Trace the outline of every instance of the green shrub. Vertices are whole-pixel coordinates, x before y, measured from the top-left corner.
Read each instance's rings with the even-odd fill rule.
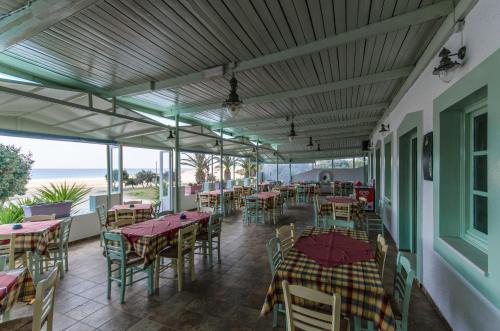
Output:
[[[3,224],[18,223],[22,222],[23,216],[24,218],[24,213],[22,208],[20,204],[15,204],[10,202],[5,205],[1,207],[0,208],[0,223]]]
[[[90,193],[91,189],[84,184],[78,184],[74,183],[70,185],[65,182],[60,184],[55,184],[51,183],[49,187],[43,186],[37,189],[36,200],[47,203],[54,202],[60,202],[69,200],[73,202],[72,207],[72,212],[74,213],[78,211],[74,208],[83,203],[86,196]]]

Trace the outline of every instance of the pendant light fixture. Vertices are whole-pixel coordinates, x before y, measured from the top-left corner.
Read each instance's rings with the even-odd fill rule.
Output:
[[[320,151],[321,151],[320,145],[318,141],[317,148],[318,153]]]
[[[293,116],[292,118],[290,130],[290,132],[288,136],[289,142],[293,142],[294,140],[297,135],[295,131],[295,126],[293,120]]]
[[[384,133],[389,132],[389,124],[385,125],[386,124],[381,124],[381,129],[380,127],[379,133]]]
[[[219,147],[219,141],[217,138],[215,141],[214,147],[217,147],[215,148]]]
[[[239,111],[243,102],[242,102],[237,93],[237,85],[238,83],[233,73],[232,77],[230,80],[230,92],[228,97],[224,102],[222,106],[226,108],[227,114],[231,117],[235,117]]]
[[[306,145],[307,150],[312,151],[314,149],[314,145],[312,140],[312,136],[309,137],[309,141],[308,145]]]
[[[175,137],[172,131],[173,130],[169,130],[169,134],[167,138],[165,139],[168,141],[173,141],[171,140],[175,139]]]

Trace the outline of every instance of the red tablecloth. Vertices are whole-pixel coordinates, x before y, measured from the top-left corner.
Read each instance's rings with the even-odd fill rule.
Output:
[[[22,223],[22,229],[12,229],[12,224],[4,224],[0,225],[0,235],[8,235],[12,233],[17,234],[23,234],[43,231],[48,230],[52,230],[59,227],[59,224],[62,222],[59,220],[49,220],[45,221],[31,222]]]
[[[344,203],[349,204],[347,203],[353,204],[357,203],[357,200],[354,198],[346,196],[329,196],[325,198],[328,202],[337,203]]]
[[[368,243],[364,242],[342,234],[338,232],[332,232],[324,234],[314,235],[299,238],[294,247],[308,257],[314,260],[319,264],[326,267],[332,267],[343,264],[351,264],[356,262],[369,260],[375,258],[372,249]]]
[[[210,214],[194,211],[196,212],[185,212],[186,218],[181,220],[179,214],[167,215],[158,219],[154,219],[143,222],[130,225],[122,228],[121,232],[124,236],[126,238],[133,243],[141,237],[146,236],[165,235],[170,241],[180,228],[192,223],[208,219]]]
[[[110,211],[113,211],[118,209],[122,209],[141,210],[146,210],[151,209],[152,205],[150,204],[134,204],[133,208],[129,206],[131,205],[127,205],[123,204],[125,205],[116,205],[111,208]]]
[[[2,300],[15,284],[17,280],[17,276],[15,275],[7,274],[3,272],[0,272],[0,300]]]
[[[267,199],[271,198],[280,194],[279,192],[260,192],[252,195],[253,196],[259,199]]]

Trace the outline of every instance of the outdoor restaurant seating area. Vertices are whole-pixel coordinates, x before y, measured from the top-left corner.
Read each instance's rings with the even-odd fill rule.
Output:
[[[483,331],[500,329],[500,226],[495,202],[500,200],[500,0],[0,0],[0,331],[177,330]]]

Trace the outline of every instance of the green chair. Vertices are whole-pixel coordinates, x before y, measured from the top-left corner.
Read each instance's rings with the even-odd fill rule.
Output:
[[[117,282],[121,288],[120,299],[120,303],[125,303],[125,290],[127,283],[126,279],[129,278],[129,285],[147,278],[148,288],[148,293],[153,294],[153,264],[144,267],[143,258],[134,253],[126,253],[124,238],[120,233],[108,232],[103,232],[103,237],[107,262],[107,298],[111,299],[111,286],[113,281]],[[147,276],[133,281],[133,275],[139,272],[146,272]]]
[[[253,219],[257,223],[263,222],[264,218],[263,210],[260,208],[258,199],[254,197],[250,196],[245,196],[244,199],[243,220],[244,224],[250,224]]]
[[[266,242],[266,246],[270,268],[273,277],[274,277],[276,270],[283,260],[283,256],[281,251],[279,238],[275,237]],[[273,328],[277,327],[278,313],[286,314],[283,304],[278,304],[276,308],[277,309],[273,309]]]
[[[201,243],[194,248],[197,249],[201,249],[201,253],[196,253],[207,257],[207,245],[208,247],[208,254],[210,266],[214,265],[213,264],[213,251],[217,248],[217,253],[218,263],[221,264],[221,252],[220,248],[222,225],[222,218],[221,214],[216,213],[211,215],[209,220],[207,232],[198,234],[195,241]],[[213,245],[216,244],[216,246]]]
[[[365,230],[369,236],[370,232],[371,231],[375,231],[383,236],[384,236],[384,204],[383,200],[380,200],[379,202],[375,213],[367,214],[365,217]]]
[[[108,230],[107,223],[107,211],[105,205],[98,205],[96,208],[96,212],[99,220],[100,228],[100,245],[102,248],[103,244],[102,232]]]
[[[159,214],[161,210],[161,206],[162,202],[160,201],[155,201],[152,205],[153,212],[153,216],[156,218],[160,217],[157,215]]]
[[[304,204],[307,200],[307,190],[306,186],[302,185],[300,185],[296,187],[296,201],[297,203],[304,202]]]
[[[61,223],[58,237],[55,242],[50,243],[48,247],[48,255],[43,257],[45,264],[45,269],[47,270],[49,266],[56,266],[57,262],[60,261],[64,267],[64,271],[67,272],[68,270],[68,247],[71,228],[72,221],[72,217],[66,217]],[[62,271],[60,275],[62,279],[64,276],[64,272]]]

